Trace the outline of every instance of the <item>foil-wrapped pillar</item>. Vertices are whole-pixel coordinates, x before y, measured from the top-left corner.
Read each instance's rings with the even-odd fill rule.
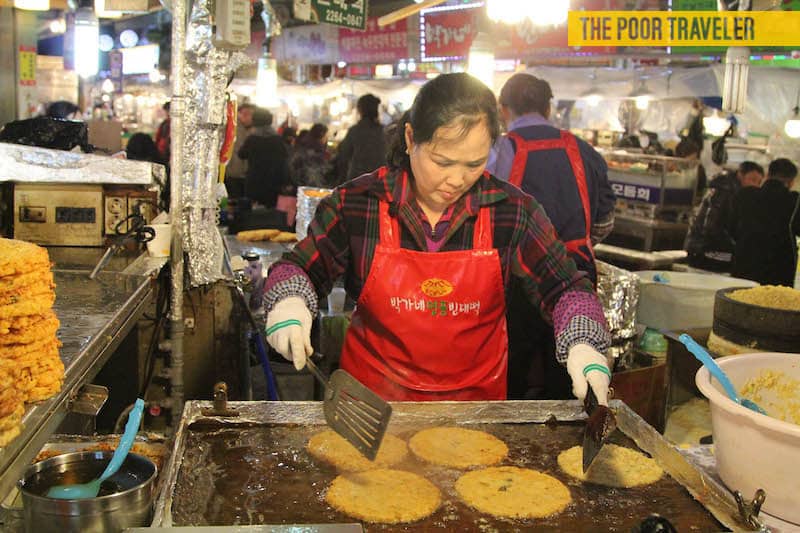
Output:
[[[183,72],[185,87],[184,131],[182,167],[180,179],[182,204],[180,215],[184,246],[188,263],[189,282],[193,286],[208,284],[223,278],[223,243],[218,231],[218,177],[220,142],[224,120],[227,84],[234,72],[251,61],[243,52],[214,47],[211,9],[215,6],[211,0],[199,0],[193,4],[187,27]]]

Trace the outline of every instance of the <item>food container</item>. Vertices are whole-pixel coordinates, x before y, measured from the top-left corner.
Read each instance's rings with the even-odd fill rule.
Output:
[[[637,322],[658,330],[676,331],[688,329],[707,328],[712,327],[715,294],[717,290],[730,287],[747,288],[757,286],[756,282],[748,280],[713,274],[703,274],[666,271],[639,271],[640,287],[640,295],[637,310]]]
[[[756,413],[732,401],[725,395],[719,382],[711,377],[706,367],[701,367],[695,376],[698,389],[710,400],[713,437],[717,469],[722,480],[732,491],[739,490],[747,500],[753,497],[757,489],[762,488],[766,493],[766,499],[762,508],[764,512],[800,526],[800,506],[797,501],[800,490],[800,462],[797,457],[800,446],[800,426]],[[800,354],[754,353],[720,358],[716,360],[739,392],[749,378],[758,377],[763,370],[782,372],[789,378],[800,380]],[[765,395],[763,404],[773,399]]]
[[[151,517],[157,468],[153,462],[141,455],[129,454],[117,473],[104,483],[98,497],[78,500],[62,500],[43,496],[52,485],[87,482],[101,475],[113,453],[109,451],[94,452],[79,452],[57,456],[31,465],[19,485],[23,501],[25,530],[30,533],[62,533],[66,531],[79,531],[83,533],[116,532],[131,527],[148,525]]]

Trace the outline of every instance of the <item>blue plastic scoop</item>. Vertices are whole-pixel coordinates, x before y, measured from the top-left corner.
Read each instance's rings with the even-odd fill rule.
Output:
[[[127,456],[131,448],[140,424],[145,402],[141,399],[137,399],[128,417],[124,432],[110,461],[99,478],[84,484],[59,485],[51,487],[47,493],[47,497],[59,499],[82,499],[93,498],[98,495],[102,482],[112,476],[117,472]]]
[[[722,369],[708,353],[708,352],[687,334],[681,334],[679,337],[680,342],[684,344],[689,352],[693,354],[709,371],[722,385],[724,390],[731,400],[753,411],[766,415],[766,411],[754,402],[746,398],[740,397],[735,388]]]

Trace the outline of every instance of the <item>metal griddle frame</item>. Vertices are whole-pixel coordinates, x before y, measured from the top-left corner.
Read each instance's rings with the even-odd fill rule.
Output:
[[[185,405],[171,455],[164,471],[162,489],[157,498],[152,527],[172,527],[172,503],[189,428],[193,423],[212,420],[231,428],[242,426],[286,424],[325,425],[321,402],[231,402],[227,405],[239,412],[239,417],[210,418],[202,414],[202,410],[212,408],[211,401],[188,401]],[[575,400],[563,401],[434,402],[394,402],[391,425],[421,425],[448,420],[462,424],[491,423],[543,423],[554,420],[560,422],[574,422],[586,419],[582,404]],[[679,451],[626,405],[618,400],[611,400],[610,405],[617,415],[618,428],[642,450],[650,454],[667,473],[682,486],[725,527],[733,531],[747,531],[740,521],[734,497],[707,475],[689,463]]]

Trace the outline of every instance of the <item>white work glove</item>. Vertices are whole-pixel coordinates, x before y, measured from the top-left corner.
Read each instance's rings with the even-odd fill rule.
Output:
[[[299,371],[305,366],[307,357],[313,354],[310,337],[312,325],[312,316],[303,298],[293,296],[282,299],[274,305],[267,317],[266,328],[266,337],[269,344],[286,359],[293,362],[295,367]]]
[[[587,394],[587,387],[591,385],[600,405],[608,406],[608,394],[611,376],[606,357],[587,344],[577,344],[569,349],[567,361],[567,369],[573,383],[573,394],[583,402]]]

